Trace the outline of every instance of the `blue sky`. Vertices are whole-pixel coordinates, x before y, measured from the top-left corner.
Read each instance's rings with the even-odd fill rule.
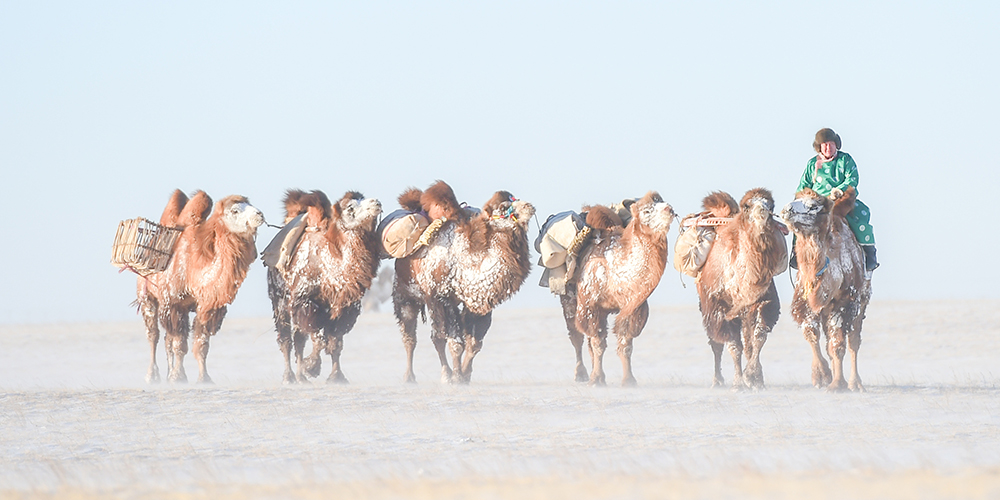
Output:
[[[138,216],[157,219],[172,189],[204,189],[215,198],[243,193],[273,221],[280,221],[280,198],[286,188],[321,189],[335,197],[350,189],[381,199],[389,211],[402,189],[446,179],[464,201],[479,205],[500,188],[536,204],[540,217],[587,203],[608,203],[657,189],[678,213],[694,212],[707,192],[721,188],[737,196],[760,185],[772,189],[779,206],[790,201],[818,128],[833,127],[860,167],[860,196],[872,209],[881,262],[873,283],[875,300],[998,298],[1000,272],[992,264],[998,243],[992,197],[999,180],[996,163],[1000,38],[1000,7],[991,2],[522,2],[387,3],[381,2],[4,2],[0,4],[0,230],[0,323],[133,319],[134,280],[107,263],[117,221]],[[230,315],[269,316],[263,267],[255,263]],[[652,302],[694,305],[697,295],[669,268]],[[533,276],[508,307],[559,307]],[[265,246],[275,230],[262,229],[257,247]],[[788,276],[781,276],[783,302],[789,300]]]

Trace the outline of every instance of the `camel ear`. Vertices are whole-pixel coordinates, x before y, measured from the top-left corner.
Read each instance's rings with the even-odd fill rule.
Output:
[[[842,196],[835,201],[832,210],[833,213],[838,216],[844,217],[854,209],[857,196],[856,190],[853,186],[849,186]]]

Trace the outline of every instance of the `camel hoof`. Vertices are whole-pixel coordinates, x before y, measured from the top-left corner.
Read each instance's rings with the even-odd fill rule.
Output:
[[[157,370],[150,370],[145,377],[145,381],[149,384],[157,384],[161,381],[159,371]]]
[[[629,377],[622,380],[622,387],[624,387],[633,388],[638,386],[636,379],[633,377]]]
[[[594,387],[604,387],[606,386],[606,382],[604,380],[600,379],[593,379],[589,380],[588,385]]]
[[[443,367],[442,370],[441,379],[442,383],[447,384],[452,384],[452,377],[453,373],[449,367]]]
[[[292,373],[288,372],[290,373],[285,373],[283,376],[282,383],[286,385],[291,385],[296,383],[297,382],[295,377]]]
[[[313,378],[317,377],[321,374],[322,364],[319,357],[314,360],[306,358],[303,363],[303,369],[306,375]]]
[[[855,392],[862,393],[866,392],[866,390],[860,382],[856,382],[849,384],[849,386],[848,387],[850,391]]]
[[[724,378],[720,377],[714,377],[711,386],[713,388],[725,388],[725,383]]]
[[[411,384],[416,384],[416,380],[415,375],[411,372],[405,375],[404,379],[404,383]]]
[[[575,378],[575,382],[589,382],[589,375],[585,368],[581,366],[576,369]]]
[[[826,387],[827,392],[838,393],[845,392],[847,389],[846,383],[839,382],[833,383]]]
[[[347,378],[341,373],[335,373],[337,374],[332,374],[328,377],[327,382],[329,384],[348,384],[349,382]]]
[[[211,377],[206,374],[204,376],[200,376],[197,381],[198,384],[210,385],[214,385],[214,381],[211,378]]]

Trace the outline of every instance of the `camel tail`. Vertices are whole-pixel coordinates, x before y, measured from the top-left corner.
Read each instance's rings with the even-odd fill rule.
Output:
[[[715,191],[706,196],[703,200],[702,204],[705,211],[711,212],[712,216],[717,217],[733,217],[739,210],[738,205],[734,198],[728,193],[721,191]]]

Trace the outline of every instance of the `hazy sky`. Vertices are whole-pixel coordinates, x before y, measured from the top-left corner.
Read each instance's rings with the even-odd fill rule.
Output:
[[[860,197],[871,207],[881,263],[873,281],[874,299],[997,298],[995,191],[999,181],[993,149],[1000,141],[1000,8],[996,2],[352,2],[0,2],[0,261],[0,323],[134,319],[134,277],[110,266],[110,247],[119,220],[141,216],[157,220],[172,189],[204,189],[216,199],[235,193],[246,195],[273,223],[281,220],[280,200],[286,188],[322,189],[334,198],[351,189],[382,200],[387,211],[396,208],[395,197],[407,186],[425,187],[437,178],[449,181],[460,198],[478,206],[499,188],[536,204],[540,217],[589,203],[607,203],[657,190],[681,214],[696,211],[704,194],[721,188],[738,197],[757,185],[772,189],[779,207],[791,200],[817,128],[832,126],[860,167]],[[257,261],[229,313],[242,316],[270,316],[264,269]],[[697,303],[690,277],[682,289],[676,272],[669,268],[652,300],[656,303]],[[533,275],[508,307],[559,307]],[[265,227],[257,239],[261,250],[276,231]],[[780,275],[783,303],[791,298],[787,275]]]

